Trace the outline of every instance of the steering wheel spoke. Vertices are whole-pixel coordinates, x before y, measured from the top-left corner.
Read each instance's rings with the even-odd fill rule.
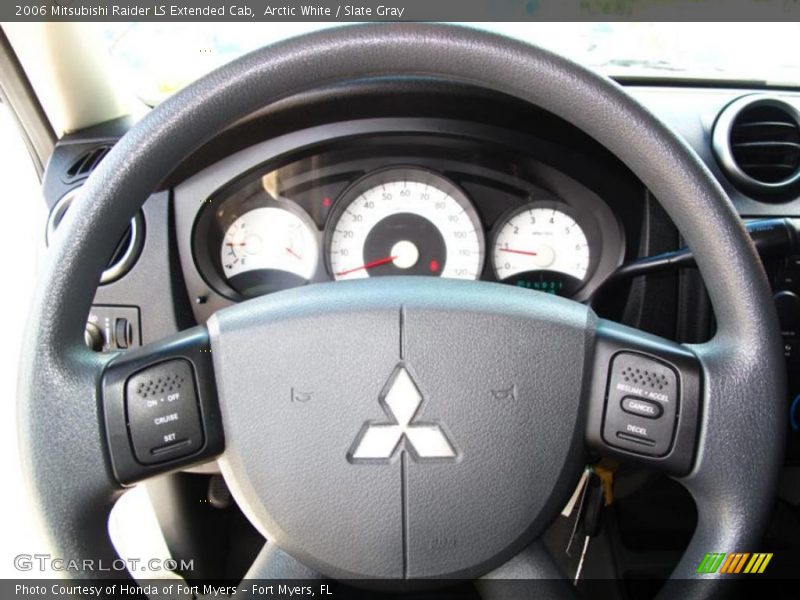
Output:
[[[594,360],[590,367],[589,398],[587,405],[587,420],[586,438],[589,446],[600,453],[643,464],[676,476],[686,475],[692,468],[696,446],[702,389],[702,369],[700,359],[689,347],[602,319],[597,326]]]
[[[101,386],[105,429],[114,475],[121,484],[128,485],[152,476],[213,459],[223,451],[224,442],[208,333],[204,327],[196,327],[164,340],[117,356],[104,369]]]

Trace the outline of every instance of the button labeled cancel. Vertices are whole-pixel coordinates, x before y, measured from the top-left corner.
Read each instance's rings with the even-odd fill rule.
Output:
[[[652,419],[658,419],[663,413],[663,409],[660,404],[651,401],[636,397],[626,396],[621,402],[621,406],[622,410],[630,414]]]

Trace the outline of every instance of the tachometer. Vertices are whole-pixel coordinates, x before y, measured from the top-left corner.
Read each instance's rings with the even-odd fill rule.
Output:
[[[418,275],[468,279],[477,279],[481,273],[484,257],[484,241],[480,221],[474,208],[462,191],[445,177],[420,168],[393,168],[369,174],[348,189],[339,200],[329,222],[327,238],[327,254],[331,272],[336,280],[391,275]]]
[[[504,282],[565,296],[573,295],[586,280],[591,261],[591,249],[585,232],[577,220],[570,215],[568,207],[555,203],[528,205],[511,213],[502,221],[495,234],[493,246],[493,265],[497,278]]]

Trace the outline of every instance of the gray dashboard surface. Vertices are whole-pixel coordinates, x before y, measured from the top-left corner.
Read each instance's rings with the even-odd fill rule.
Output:
[[[207,287],[197,273],[187,241],[191,233],[179,229],[190,227],[194,217],[178,204],[176,224],[170,223],[170,197],[165,193],[157,193],[145,203],[146,238],[143,252],[132,271],[120,281],[99,288],[95,302],[99,305],[134,305],[141,309],[142,339],[144,343],[179,330],[182,320],[175,310],[176,301],[181,305],[201,294]],[[745,95],[767,94],[800,106],[800,92],[726,88],[628,85],[627,91],[674,129],[696,152],[723,187],[743,217],[800,216],[800,197],[784,202],[765,202],[747,195],[735,187],[722,171],[711,149],[711,135],[716,117],[728,104]],[[65,184],[62,172],[78,154],[98,144],[109,144],[134,123],[126,120],[101,126],[73,134],[60,141],[45,173],[44,188],[47,203],[50,207],[75,184]],[[191,196],[201,191],[198,182],[211,182],[215,185],[235,179],[260,162],[251,157],[260,150],[252,145],[218,161],[200,171],[185,185],[178,186],[178,199],[195,207],[205,199]],[[186,278],[189,295],[177,298],[184,293],[169,282],[176,274],[177,257],[171,256],[170,235],[175,235],[181,263],[180,268]],[[226,300],[212,293],[207,305],[193,307],[195,320],[203,321],[215,310],[227,304]],[[294,147],[285,143],[276,145],[265,140],[273,154],[292,151]],[[340,125],[333,125],[328,134],[347,133]]]
[[[800,93],[780,91],[743,89],[675,87],[629,87],[627,91],[669,125],[693,148],[723,187],[741,215],[749,217],[762,216],[800,216],[800,191],[794,199],[784,202],[765,202],[747,195],[735,187],[722,171],[712,151],[711,136],[716,118],[727,105],[745,95],[767,95],[781,99],[800,108]]]

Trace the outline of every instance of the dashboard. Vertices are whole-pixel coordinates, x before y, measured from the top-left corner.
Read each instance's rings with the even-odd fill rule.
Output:
[[[213,137],[178,166],[145,203],[110,260],[89,319],[95,349],[114,350],[149,342],[208,319],[218,310],[235,303],[298,286],[367,277],[405,276],[452,277],[487,281],[560,295],[591,304],[598,314],[678,341],[701,342],[713,334],[713,316],[697,272],[690,268],[640,277],[609,293],[598,293],[619,269],[640,258],[674,251],[683,245],[676,228],[646,187],[612,153],[566,121],[507,96],[463,84],[425,79],[374,79],[317,90],[270,105]],[[695,149],[745,219],[800,216],[800,198],[794,185],[775,186],[795,161],[798,93],[734,88],[673,87],[636,83],[627,90],[671,126]],[[115,141],[131,127],[131,121],[117,120],[60,139],[42,180],[54,230],[74,194]],[[788,290],[784,276],[775,289]],[[789,272],[782,263],[773,272]]]
[[[443,122],[392,123],[393,132],[385,132],[386,122],[353,123],[353,134],[342,140],[312,144],[306,151],[250,167],[269,150],[264,148],[247,151],[235,159],[247,173],[218,187],[216,178],[201,174],[176,187],[176,208],[180,227],[185,276],[199,289],[206,286],[205,302],[224,304],[316,282],[387,276],[421,276],[493,281],[583,300],[621,263],[625,232],[606,201],[564,173],[548,168],[529,155],[512,152],[492,131],[477,131],[465,123],[448,123],[449,132],[443,132]],[[328,138],[323,127],[312,133],[315,137]]]

